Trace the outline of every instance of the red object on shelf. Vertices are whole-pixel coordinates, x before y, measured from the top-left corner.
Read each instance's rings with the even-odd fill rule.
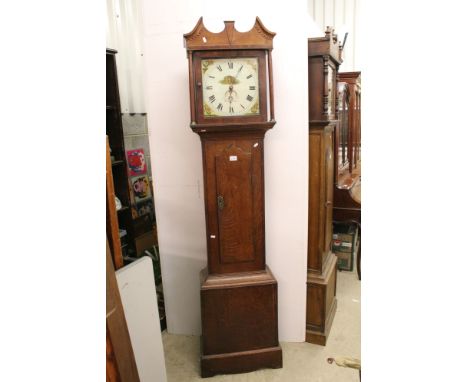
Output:
[[[146,174],[147,170],[147,167],[145,159],[144,150],[142,149],[136,149],[127,151],[127,160],[129,168],[130,175],[133,176],[139,175]]]

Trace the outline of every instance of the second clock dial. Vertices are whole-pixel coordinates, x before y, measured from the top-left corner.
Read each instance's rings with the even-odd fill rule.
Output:
[[[221,59],[207,59],[201,61],[203,96],[203,111],[205,117],[222,117],[252,115],[258,115],[260,112],[259,102],[258,75],[258,58],[223,58]]]

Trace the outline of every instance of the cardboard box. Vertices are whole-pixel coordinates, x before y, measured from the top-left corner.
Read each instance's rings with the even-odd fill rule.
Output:
[[[151,248],[153,245],[157,245],[157,238],[155,230],[154,229],[141,235],[136,238],[135,239],[135,244],[137,253],[137,257],[141,255],[145,249]]]
[[[339,270],[349,271],[353,271],[354,261],[354,253],[352,252],[344,252],[337,251],[333,252],[337,255],[337,266]]]
[[[357,227],[353,224],[334,223],[333,228],[333,248],[339,251],[348,252],[352,252],[356,246],[357,238]]]
[[[354,251],[353,250],[353,242],[344,241],[340,239],[336,238],[338,239],[333,239],[333,251],[350,252]]]
[[[332,249],[338,258],[337,265],[339,270],[353,271],[354,263],[354,257],[357,250],[357,241],[358,237],[357,233],[358,231],[356,225],[352,224],[339,223],[335,223],[333,229],[333,242]]]

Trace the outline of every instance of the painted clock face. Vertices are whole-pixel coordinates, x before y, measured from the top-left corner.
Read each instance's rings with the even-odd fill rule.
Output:
[[[209,59],[201,61],[202,79],[203,107],[203,112],[205,117],[220,117],[260,115],[259,91],[258,62],[257,58],[243,58],[231,58]]]

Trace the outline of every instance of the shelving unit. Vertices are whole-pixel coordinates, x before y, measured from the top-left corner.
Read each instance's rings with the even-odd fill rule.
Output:
[[[137,241],[141,236],[152,231],[153,227],[151,222],[148,216],[138,216],[134,208],[134,201],[130,186],[124,140],[121,112],[119,91],[117,74],[116,57],[117,51],[110,49],[106,49],[106,132],[109,142],[115,193],[122,205],[122,208],[118,210],[118,218],[119,228],[124,229],[127,233],[127,246],[123,248],[123,257],[131,256],[135,257],[141,255]]]
[[[124,257],[131,249],[133,244],[132,236],[133,230],[133,219],[131,207],[132,203],[132,199],[129,187],[124,142],[119,93],[116,62],[116,57],[117,51],[110,49],[106,49],[106,133],[109,142],[112,172],[115,194],[122,204],[122,208],[117,211],[118,221],[118,225],[120,229],[124,229],[127,233],[127,244],[122,246],[122,252]]]
[[[123,206],[117,212],[118,228],[126,231],[125,239],[120,240],[120,246],[123,258],[123,265],[142,255],[144,250],[157,245],[156,230],[149,214],[138,216],[135,206],[134,196],[130,188],[131,183],[129,178],[123,130],[117,72],[116,57],[117,51],[110,49],[106,49],[106,132],[110,148],[111,168],[115,194]],[[166,328],[166,322],[164,308],[164,300],[162,290],[162,281],[160,277],[160,270],[159,255],[156,250],[154,261],[159,273],[159,280],[156,276],[156,286],[158,290],[158,299],[160,311],[162,331]]]

